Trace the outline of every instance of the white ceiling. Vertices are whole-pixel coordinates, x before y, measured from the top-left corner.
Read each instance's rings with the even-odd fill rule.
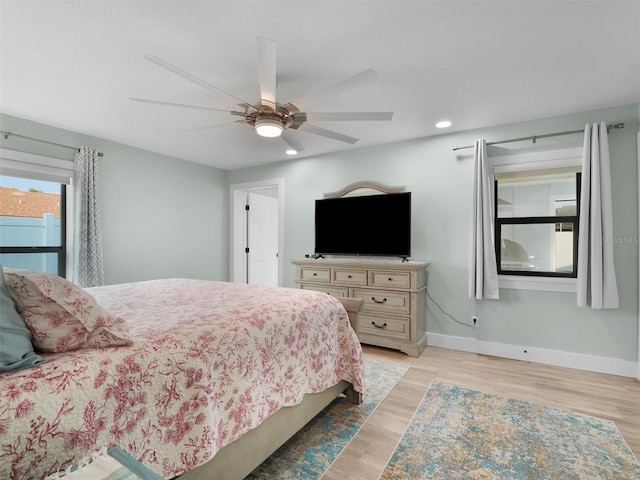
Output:
[[[1,0],[0,112],[195,162],[231,169],[289,160],[283,140],[259,138],[249,126],[231,123],[237,118],[225,113],[130,102],[130,96],[232,110],[237,107],[227,97],[210,92],[142,58],[153,54],[222,89],[255,105],[259,100],[256,55],[256,36],[268,37],[277,43],[278,103],[285,103],[317,91],[373,66],[381,79],[308,109],[312,112],[395,111],[391,122],[323,122],[316,125],[359,138],[355,146],[296,130],[292,133],[307,148],[299,157],[440,134],[434,123],[450,118],[456,131],[640,102],[640,1],[521,0],[483,1],[338,0],[182,1],[120,0]]]

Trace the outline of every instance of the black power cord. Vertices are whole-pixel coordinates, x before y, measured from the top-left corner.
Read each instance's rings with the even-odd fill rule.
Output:
[[[441,312],[450,318],[455,322],[462,325],[470,327],[473,327],[473,325],[468,323],[462,322],[458,320],[448,313],[442,309],[442,308],[431,296],[428,290],[426,292],[428,297],[438,308]]]

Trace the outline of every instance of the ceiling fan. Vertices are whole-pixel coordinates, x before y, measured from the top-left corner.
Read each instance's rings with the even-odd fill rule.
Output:
[[[305,150],[297,139],[290,134],[289,130],[300,130],[354,145],[359,139],[310,124],[307,122],[326,121],[386,121],[392,119],[393,112],[349,112],[315,113],[302,111],[307,107],[331,96],[338,95],[358,87],[378,78],[378,74],[371,68],[330,86],[319,92],[308,95],[293,102],[282,104],[276,101],[276,43],[263,37],[257,37],[258,77],[261,97],[259,103],[254,104],[247,102],[204,81],[162,59],[152,55],[145,55],[145,59],[206,89],[229,97],[241,107],[241,111],[221,109],[138,98],[129,98],[133,101],[172,106],[226,112],[242,118],[235,122],[250,125],[258,135],[265,137],[281,137],[296,153]]]

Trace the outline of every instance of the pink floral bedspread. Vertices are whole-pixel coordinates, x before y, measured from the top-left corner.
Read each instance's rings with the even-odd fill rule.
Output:
[[[45,355],[49,362],[39,367],[0,376],[0,479],[40,479],[103,447],[117,445],[166,478],[172,478],[209,460],[217,451],[257,425],[282,407],[299,403],[305,393],[320,392],[343,379],[351,382],[357,391],[364,392],[362,351],[341,303],[326,294],[299,289],[265,287],[184,279],[166,279],[87,289],[104,308],[127,319],[135,345]]]

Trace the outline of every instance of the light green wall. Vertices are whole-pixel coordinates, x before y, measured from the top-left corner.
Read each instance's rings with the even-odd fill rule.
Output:
[[[228,279],[228,185],[282,177],[285,181],[285,259],[299,258],[313,250],[313,201],[352,182],[369,180],[391,185],[405,185],[413,195],[413,258],[430,261],[429,293],[448,313],[465,322],[473,313],[480,317],[480,328],[472,329],[456,324],[428,302],[428,332],[433,333],[637,361],[638,325],[638,231],[636,143],[640,112],[640,105],[627,106],[438,136],[227,172],[6,115],[0,115],[1,129],[69,145],[92,144],[105,154],[100,164],[100,175],[106,283],[115,283],[176,276],[220,280]],[[502,289],[500,301],[475,301],[467,298],[467,256],[472,170],[472,150],[451,151],[454,146],[471,145],[477,137],[490,141],[583,128],[585,124],[593,121],[625,122],[624,130],[612,130],[609,136],[612,167],[615,238],[623,240],[614,247],[621,307],[617,310],[597,311],[575,308],[575,295]],[[490,147],[490,155],[581,146],[582,134],[562,137]],[[71,160],[72,151],[11,137],[1,142],[2,147]],[[294,286],[294,267],[285,261],[285,286]]]
[[[105,140],[51,127],[6,115],[0,115],[0,129],[71,146],[88,145],[98,148],[104,154],[99,163],[99,176],[105,273],[105,283],[110,284],[168,277],[185,277],[226,281],[228,274],[227,252],[228,197],[225,171],[130,147]],[[58,158],[72,160],[74,151],[14,137],[2,140],[1,147]]]
[[[480,317],[480,328],[473,329],[459,325],[443,314],[428,300],[427,330],[431,333],[474,338],[481,340],[637,361],[638,325],[638,232],[636,138],[639,121],[638,105],[626,106],[420,139],[232,171],[228,172],[228,183],[233,184],[283,177],[285,185],[285,234],[284,259],[300,258],[314,249],[314,200],[354,182],[368,180],[390,185],[404,185],[412,194],[412,259],[431,261],[428,292],[445,310],[461,321],[468,321],[472,313]],[[491,141],[585,128],[584,124],[597,121],[625,122],[625,129],[612,131],[609,135],[612,171],[615,237],[627,243],[615,243],[615,261],[620,299],[620,309],[599,311],[575,307],[575,294],[540,292],[502,289],[500,301],[475,301],[467,298],[467,258],[472,176],[472,149],[453,152],[452,147],[471,145],[477,137]],[[529,151],[582,146],[582,134],[577,134],[529,142],[513,143],[488,148],[492,156]],[[285,286],[294,286],[294,267],[286,262],[284,279]]]

